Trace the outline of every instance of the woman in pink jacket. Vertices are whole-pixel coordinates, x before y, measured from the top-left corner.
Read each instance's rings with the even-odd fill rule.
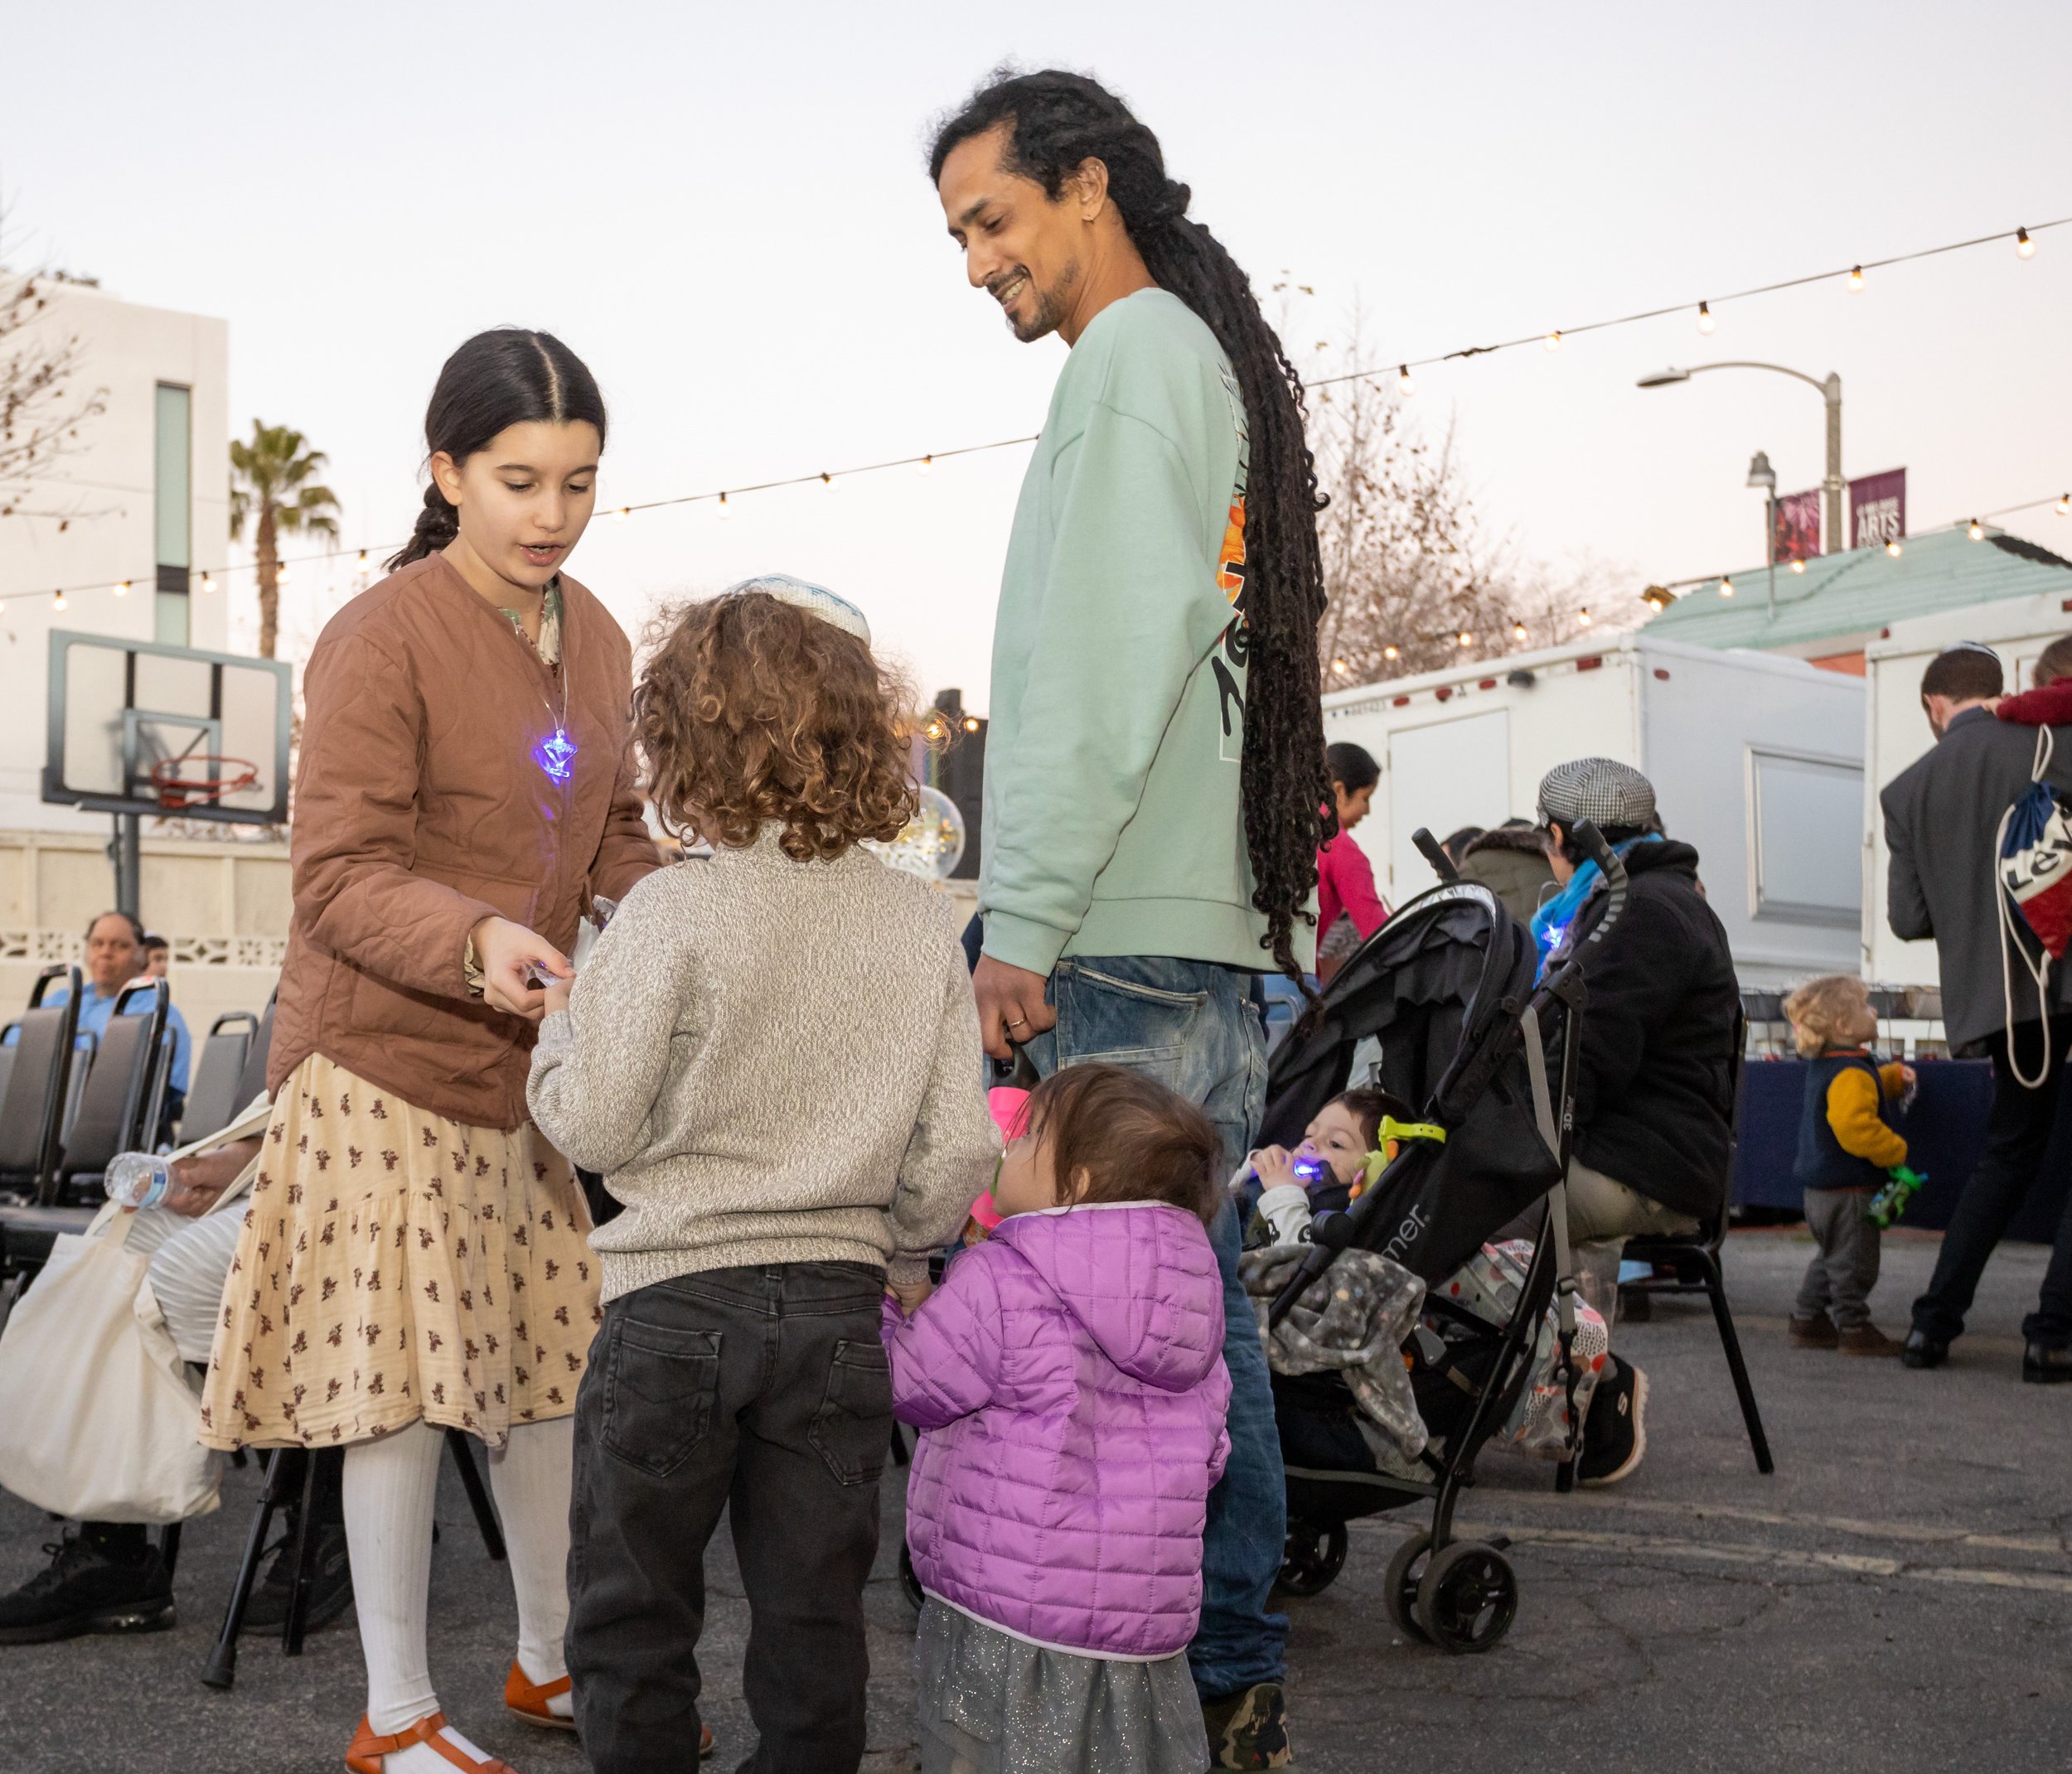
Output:
[[[1339,832],[1317,852],[1318,892],[1319,978],[1324,980],[1390,917],[1390,909],[1376,892],[1371,864],[1364,851],[1348,835],[1368,814],[1381,771],[1371,754],[1356,744],[1339,742],[1326,747],[1327,763],[1333,785]]]
[[[887,1300],[884,1316],[897,1418],[923,1430],[910,1478],[906,1531],[916,1573],[927,1594],[917,1651],[923,1774],[997,1774],[997,1770],[1196,1774],[1208,1763],[1208,1738],[1184,1653],[1200,1612],[1205,1501],[1227,1456],[1221,1280],[1204,1225],[1218,1207],[1218,1135],[1199,1111],[1152,1080],[1111,1066],[1082,1065],[1053,1074],[1029,1097],[1023,1134],[1009,1145],[992,1196],[1001,1219],[989,1239],[959,1255],[932,1298],[925,1287]]]

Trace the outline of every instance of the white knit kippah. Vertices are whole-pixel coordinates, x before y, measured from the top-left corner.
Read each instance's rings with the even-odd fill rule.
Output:
[[[787,574],[774,573],[760,574],[727,587],[723,597],[760,592],[805,611],[858,638],[868,647],[872,643],[869,621],[856,606],[825,588]]]

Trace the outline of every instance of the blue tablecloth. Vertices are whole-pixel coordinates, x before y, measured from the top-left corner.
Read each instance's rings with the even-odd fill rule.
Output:
[[[1920,1083],[1916,1100],[1900,1125],[1910,1145],[1909,1163],[1929,1178],[1901,1223],[1937,1230],[1946,1225],[1958,1196],[1983,1152],[1992,1092],[1992,1068],[1985,1060],[1924,1060],[1917,1065]],[[1803,1109],[1808,1063],[1795,1060],[1752,1060],[1745,1064],[1732,1199],[1738,1205],[1798,1209],[1803,1196],[1791,1177]],[[2072,1186],[2072,1090],[2061,1094],[2058,1119],[2045,1160],[2043,1184],[2033,1192],[2008,1231],[2012,1238],[2048,1243],[2052,1240]]]

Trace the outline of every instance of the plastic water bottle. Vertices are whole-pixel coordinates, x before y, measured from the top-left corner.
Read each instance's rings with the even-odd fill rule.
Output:
[[[153,1206],[163,1200],[172,1187],[169,1167],[165,1158],[152,1153],[128,1153],[118,1155],[109,1163],[103,1182],[107,1198],[132,1209]]]

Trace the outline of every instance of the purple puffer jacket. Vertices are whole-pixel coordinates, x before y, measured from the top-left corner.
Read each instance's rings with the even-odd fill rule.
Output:
[[[1201,1222],[1177,1207],[1128,1202],[1009,1216],[986,1242],[956,1257],[942,1288],[910,1318],[888,1298],[884,1323],[898,1419],[925,1430],[910,1476],[906,1532],[917,1575],[929,1593],[1016,1635],[1081,1654],[1148,1660],[1181,1651],[1195,1633],[1202,1595],[1202,1547],[1206,1499],[1228,1454],[1222,1283]]]

